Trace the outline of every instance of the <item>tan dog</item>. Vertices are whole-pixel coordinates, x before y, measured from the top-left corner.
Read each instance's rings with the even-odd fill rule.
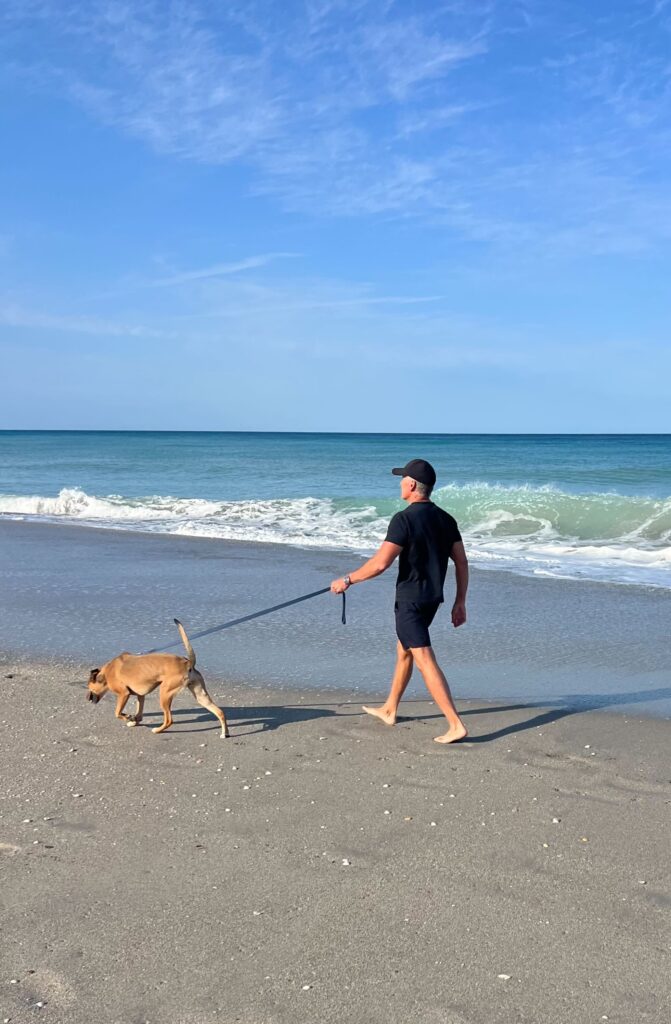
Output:
[[[123,719],[128,726],[136,726],[141,723],[145,696],[160,686],[159,698],[163,716],[163,723],[151,730],[155,733],[165,732],[173,723],[171,708],[172,702],[177,693],[188,687],[198,703],[216,716],[222,725],[221,738],[229,736],[225,715],[212,701],[205,687],[201,673],[195,669],[196,655],[181,623],[175,618],[183,642],[188,654],[188,659],[174,654],[158,654],[135,655],[125,652],[108,662],[98,669],[92,669],[88,682],[88,700],[97,703],[109,689],[117,695],[115,714],[117,718]],[[135,716],[124,714],[124,708],[130,696],[135,696],[138,703]]]

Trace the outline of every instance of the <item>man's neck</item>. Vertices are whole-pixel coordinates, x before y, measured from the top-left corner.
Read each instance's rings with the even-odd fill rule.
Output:
[[[408,504],[425,503],[430,503],[431,499],[429,498],[425,498],[413,495],[406,499]]]

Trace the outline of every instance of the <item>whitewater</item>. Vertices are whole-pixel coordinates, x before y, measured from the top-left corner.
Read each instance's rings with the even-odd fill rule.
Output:
[[[471,563],[484,569],[503,570],[525,575],[599,581],[671,589],[671,498],[603,492],[571,493],[550,485],[504,485],[480,481],[464,484],[450,483],[435,490],[433,500],[457,518]],[[389,518],[403,505],[399,499],[379,497],[324,497],[306,496],[223,499],[161,495],[92,494],[77,486],[63,487],[54,495],[0,493],[0,515],[6,518],[78,524],[103,529],[117,529],[311,548],[348,550],[363,557],[371,553],[384,538]]]

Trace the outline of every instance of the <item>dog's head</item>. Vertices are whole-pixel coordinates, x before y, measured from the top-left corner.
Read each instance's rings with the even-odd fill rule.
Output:
[[[97,703],[107,691],[108,687],[107,682],[104,675],[98,667],[91,670],[87,686],[88,691],[87,700]]]

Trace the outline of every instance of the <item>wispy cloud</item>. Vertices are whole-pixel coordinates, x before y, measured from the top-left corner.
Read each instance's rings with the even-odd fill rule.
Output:
[[[144,325],[121,323],[109,320],[70,314],[57,314],[27,309],[11,304],[0,306],[0,324],[17,328],[33,328],[41,330],[58,331],[96,336],[122,337],[155,339],[172,337],[167,331]]]
[[[631,5],[617,5],[604,16],[588,6],[540,3],[536,0],[473,0],[426,6],[368,0],[289,0],[279,8],[259,0],[213,7],[193,0],[164,4],[154,0],[90,0],[86,3],[6,0],[4,15],[12,43],[38,29],[60,40],[52,64],[24,62],[23,71],[39,86],[59,90],[99,120],[174,158],[217,165],[244,164],[252,194],[271,197],[287,210],[342,217],[373,216],[421,218],[461,238],[498,245],[543,247],[545,253],[569,252],[574,244],[592,253],[640,251],[668,238],[662,219],[668,214],[671,86],[667,53],[669,5],[665,0],[643,0]],[[520,43],[532,62],[520,65]],[[176,272],[165,284],[189,280]],[[212,268],[213,275],[237,272]]]
[[[337,205],[344,190],[333,187],[343,178],[357,190],[356,167],[379,169],[385,137],[397,136],[397,119],[410,120],[414,104],[429,101],[445,110],[444,91],[453,72],[487,52],[487,4],[448,4],[445,13],[405,14],[395,5],[372,2],[310,4],[307,23],[302,5],[288,3],[276,19],[265,3],[219,9],[214,20],[197,3],[164,4],[148,0],[130,5],[104,0],[78,5],[64,3],[22,5],[8,0],[16,32],[40,17],[62,40],[60,64],[28,66],[37,83],[64,91],[98,119],[143,140],[158,151],[214,165],[244,160],[255,170],[265,191],[271,192],[276,178],[279,192],[289,201],[286,175],[295,172],[294,199],[299,204],[302,190],[308,206],[317,192],[323,209],[332,194]],[[369,203],[387,210],[407,201],[406,189],[395,184],[423,162],[413,155],[399,152],[395,157],[396,171],[387,183],[389,199]],[[375,121],[365,126],[361,117]]]
[[[426,304],[440,302],[444,296],[370,296],[356,295],[348,298],[280,299],[267,297],[262,305],[263,315],[274,314],[280,312],[303,312],[317,310],[346,310],[355,311],[377,306],[422,306]],[[209,319],[223,319],[238,316],[242,313],[249,312],[249,306],[245,304],[231,304],[226,306],[205,311],[201,310],[182,315],[178,318],[185,321]]]
[[[166,277],[147,282],[147,287],[155,287],[176,286],[196,281],[224,277],[238,274],[245,271],[264,267],[278,259],[291,257],[297,254],[285,252],[276,252],[242,259],[234,262],[217,264],[209,267],[180,272]]]

